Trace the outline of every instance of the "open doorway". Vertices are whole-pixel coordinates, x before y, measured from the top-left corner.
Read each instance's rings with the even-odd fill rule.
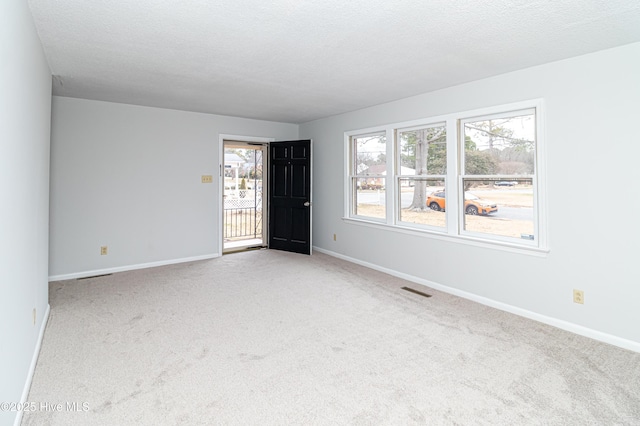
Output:
[[[267,243],[266,234],[268,227],[266,199],[267,183],[267,144],[240,141],[224,140],[223,195],[223,253],[226,253],[260,247],[265,247]]]

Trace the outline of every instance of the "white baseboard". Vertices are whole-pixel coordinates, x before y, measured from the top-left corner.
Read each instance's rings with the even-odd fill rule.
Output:
[[[613,335],[595,330],[566,321],[544,315],[481,296],[437,283],[374,264],[317,247],[312,247],[316,251],[350,262],[364,266],[400,278],[450,294],[480,303],[481,304],[511,313],[543,323],[586,337],[636,352],[640,353],[640,343]]]
[[[26,402],[29,394],[30,388],[35,371],[46,327],[50,313],[50,306],[48,303],[44,314],[35,348],[25,384],[23,390],[20,402],[21,404]],[[14,421],[14,426],[19,426],[22,420],[23,412],[22,410],[18,410],[17,414]]]
[[[127,271],[168,265],[216,258],[222,256],[218,253],[213,254],[184,258],[162,261],[116,267],[66,274],[49,276],[49,282],[57,281],[95,276]]]

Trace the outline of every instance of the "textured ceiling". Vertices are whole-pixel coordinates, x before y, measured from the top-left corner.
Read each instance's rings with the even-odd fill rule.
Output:
[[[296,123],[346,112],[510,71],[633,42],[640,41],[640,0],[403,0],[219,0],[28,0],[54,79],[54,94],[58,95]]]

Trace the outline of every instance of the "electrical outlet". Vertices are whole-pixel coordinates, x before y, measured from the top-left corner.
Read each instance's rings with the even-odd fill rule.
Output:
[[[213,178],[212,175],[202,175],[202,179],[201,177],[202,183],[211,183],[213,182]]]
[[[334,232],[333,236],[333,240],[336,241],[336,235]]]
[[[108,246],[101,246],[100,250],[100,254],[103,255],[107,255],[108,253]]]
[[[573,292],[573,299],[574,303],[580,304],[584,304],[584,292],[581,290],[574,289]]]

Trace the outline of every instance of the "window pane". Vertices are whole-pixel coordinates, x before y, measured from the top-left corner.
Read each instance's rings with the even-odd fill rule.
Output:
[[[533,112],[515,116],[508,116],[504,118],[496,118],[464,123],[464,174],[469,175],[533,175],[535,168],[535,114]]]
[[[353,182],[355,198],[354,203],[354,214],[356,215],[382,219],[386,218],[385,197],[386,178],[380,177],[376,178],[354,178]]]
[[[446,174],[446,125],[436,126],[398,132],[398,147],[397,151],[400,163],[397,174],[405,176],[410,175],[442,175]]]
[[[383,134],[378,134],[374,135],[352,137],[353,159],[353,174],[358,175],[377,175],[386,174],[386,136]]]
[[[527,240],[534,240],[534,215],[533,206],[534,198],[532,178],[523,178],[515,180],[506,179],[500,180],[480,181],[472,179],[463,179],[465,189],[464,196],[464,231],[476,232]]]
[[[444,179],[432,179],[398,178],[400,192],[399,197],[399,207],[398,220],[404,223],[442,227],[446,227],[444,197],[436,197],[440,193],[444,194]]]

